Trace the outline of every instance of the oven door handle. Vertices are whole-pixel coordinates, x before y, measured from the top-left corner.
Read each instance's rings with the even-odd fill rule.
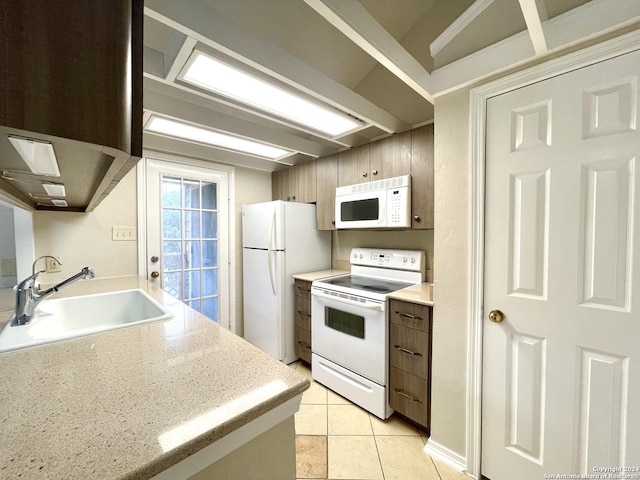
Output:
[[[320,298],[331,300],[338,302],[371,310],[385,312],[385,303],[363,303],[356,301],[330,295],[325,294],[312,289],[311,294]]]

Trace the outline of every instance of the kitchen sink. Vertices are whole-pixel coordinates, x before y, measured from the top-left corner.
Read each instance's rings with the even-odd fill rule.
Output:
[[[170,318],[171,314],[161,305],[140,289],[122,291],[66,298],[45,300],[36,308],[34,316],[28,325],[11,326],[9,321],[0,333],[0,352],[8,351],[95,334],[148,322]]]

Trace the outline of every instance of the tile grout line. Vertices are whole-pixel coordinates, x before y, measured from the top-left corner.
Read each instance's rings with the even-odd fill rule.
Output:
[[[376,435],[373,427],[373,423],[371,419],[371,413],[368,414],[372,434],[374,440],[374,444],[376,448],[376,454],[377,454],[381,472],[382,474],[382,480],[385,480],[385,474],[380,454]]]

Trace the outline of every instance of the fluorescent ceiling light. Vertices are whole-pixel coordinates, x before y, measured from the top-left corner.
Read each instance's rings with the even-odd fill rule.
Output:
[[[43,183],[42,186],[49,196],[56,197],[65,197],[66,195],[65,186],[62,184],[47,183]]]
[[[51,142],[28,138],[9,135],[8,139],[33,173],[37,175],[52,176],[59,177],[60,173],[53,146]]]
[[[200,52],[195,51],[188,63],[182,79],[187,82],[250,105],[328,134],[337,136],[362,126],[360,122],[346,115],[312,102],[219,61]]]
[[[68,205],[66,201],[65,200],[57,199],[52,199],[51,201],[55,206],[60,207],[68,207]]]
[[[271,159],[276,159],[293,154],[291,151],[264,144],[238,137],[214,131],[169,119],[160,117],[153,115],[146,128],[146,130],[171,136],[178,137],[227,149],[238,151]]]

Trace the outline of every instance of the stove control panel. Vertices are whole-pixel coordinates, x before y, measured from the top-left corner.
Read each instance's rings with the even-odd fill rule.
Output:
[[[420,271],[424,271],[425,265],[425,252],[417,250],[372,249],[370,248],[354,248],[351,252],[350,261],[352,265],[358,265],[403,270]]]

